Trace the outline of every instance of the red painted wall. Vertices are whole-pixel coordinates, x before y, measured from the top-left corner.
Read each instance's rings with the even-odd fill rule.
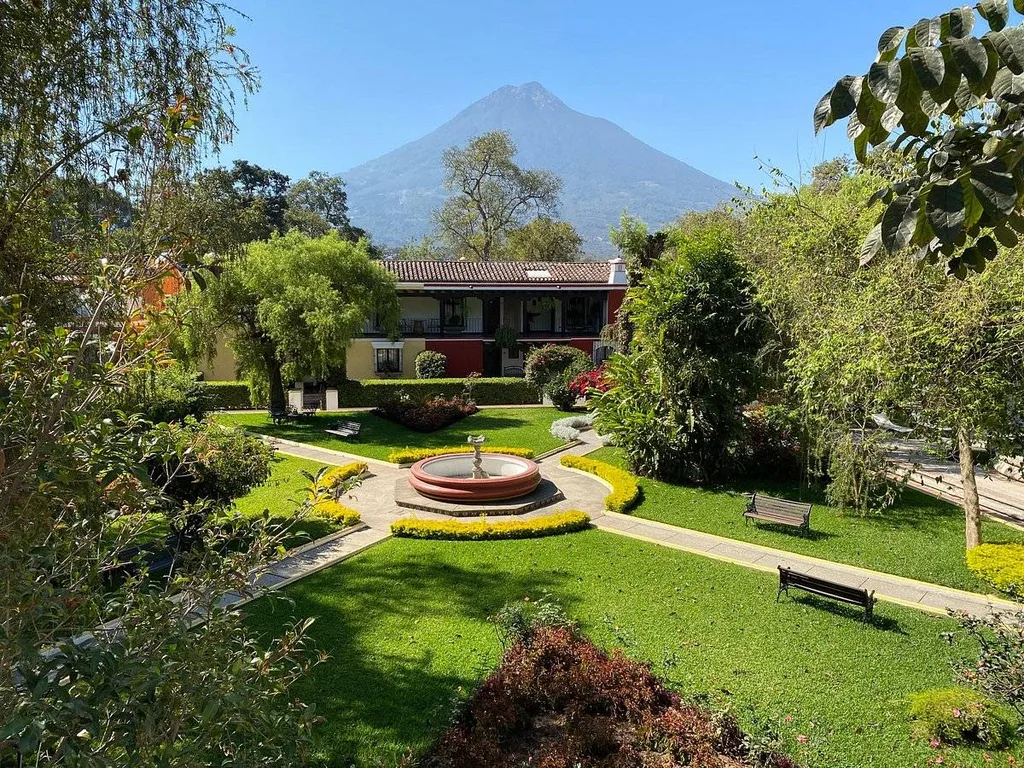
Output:
[[[479,373],[483,371],[483,340],[451,340],[427,339],[424,346],[428,350],[440,352],[447,356],[447,364],[446,377],[459,378],[474,372]]]
[[[614,290],[608,292],[608,303],[607,310],[608,323],[613,325],[617,320],[617,315],[618,311],[621,306],[625,294],[625,290]]]
[[[587,340],[585,339],[570,339],[563,343],[581,350],[586,353],[588,357],[592,357],[594,346],[593,348],[594,340],[592,339]]]

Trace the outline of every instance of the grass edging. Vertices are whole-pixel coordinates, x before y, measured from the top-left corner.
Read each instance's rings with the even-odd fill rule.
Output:
[[[488,541],[533,538],[563,534],[586,529],[590,524],[590,516],[576,509],[525,520],[490,522],[486,518],[470,523],[433,519],[403,518],[392,523],[390,532],[397,537],[425,539],[436,539],[456,541]]]
[[[613,512],[624,513],[636,505],[640,497],[640,488],[636,477],[630,473],[626,471],[607,463],[585,457],[570,454],[563,456],[560,462],[565,468],[576,469],[594,475],[612,487],[612,492],[605,497],[604,504],[607,510]]]

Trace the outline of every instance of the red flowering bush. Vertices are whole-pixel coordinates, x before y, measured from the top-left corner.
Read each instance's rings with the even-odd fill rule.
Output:
[[[581,398],[588,399],[595,392],[605,392],[612,387],[612,382],[606,371],[604,364],[597,368],[579,373],[569,385],[570,391]]]
[[[627,659],[619,651],[609,655],[579,634],[571,625],[537,626],[510,647],[497,670],[475,691],[454,723],[422,761],[422,766],[450,767],[476,765],[535,765],[547,768],[621,768],[647,766],[706,768],[738,768],[742,766],[765,766],[769,768],[797,768],[787,756],[760,751],[754,755],[733,719],[684,702],[667,688],[644,665]]]
[[[382,401],[372,412],[377,415],[418,432],[434,432],[478,411],[478,407],[474,403],[465,401],[462,397],[445,398],[438,396],[422,402],[417,402],[406,396],[400,396]]]

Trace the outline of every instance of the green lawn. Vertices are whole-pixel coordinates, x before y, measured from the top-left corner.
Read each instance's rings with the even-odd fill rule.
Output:
[[[285,590],[294,603],[262,600],[247,608],[249,624],[262,632],[276,632],[290,616],[316,616],[311,635],[330,658],[299,683],[297,692],[326,721],[316,729],[315,753],[328,766],[390,766],[403,753],[422,750],[449,719],[456,698],[467,693],[494,665],[500,653],[494,629],[485,620],[507,601],[552,594],[598,644],[623,647],[631,657],[646,660],[684,696],[704,692],[733,709],[747,727],[756,716],[780,729],[784,749],[813,768],[922,765],[937,753],[925,743],[911,741],[905,714],[906,697],[914,691],[951,684],[950,660],[964,649],[949,645],[939,634],[955,627],[950,620],[883,603],[874,624],[864,623],[853,610],[802,598],[774,603],[777,580],[774,576],[593,530],[559,537],[523,541],[466,543],[389,540],[364,554],[301,581]],[[945,765],[984,766],[981,750],[960,750],[945,754]]]
[[[247,430],[386,461],[392,449],[408,447],[422,448],[463,445],[468,435],[483,434],[490,445],[523,447],[532,449],[539,454],[557,447],[562,443],[549,434],[551,422],[565,415],[552,408],[485,409],[448,427],[433,433],[418,433],[367,412],[322,414],[281,425],[273,425],[266,414],[218,414],[215,419],[226,425],[242,427]],[[348,440],[325,434],[324,430],[333,426],[341,418],[359,422],[362,426],[359,438]]]
[[[735,539],[970,591],[991,593],[994,589],[968,571],[964,559],[964,523],[961,508],[907,488],[897,505],[881,513],[863,515],[827,506],[822,493],[790,484],[763,482],[745,482],[717,489],[705,489],[642,479],[643,501],[630,512],[636,516]],[[785,498],[813,502],[810,537],[794,529],[760,524],[745,524],[742,513],[747,501],[741,494],[757,490]],[[982,527],[986,542],[1024,542],[1024,531],[987,520]],[[625,467],[618,449],[603,448],[588,457]]]

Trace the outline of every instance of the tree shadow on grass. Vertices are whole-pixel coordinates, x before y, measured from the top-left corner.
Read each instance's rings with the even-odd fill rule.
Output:
[[[331,765],[361,764],[356,752],[367,747],[368,730],[377,744],[422,745],[448,724],[455,696],[472,689],[496,661],[500,651],[495,630],[482,622],[510,601],[539,598],[545,591],[557,591],[572,576],[565,574],[540,573],[516,576],[498,567],[458,567],[426,550],[396,561],[376,558],[357,558],[303,580],[287,592],[295,603],[259,601],[248,609],[247,621],[259,631],[273,633],[292,617],[317,617],[310,633],[316,647],[331,657],[297,685],[296,694],[306,702],[316,701],[316,713],[327,720],[315,732],[315,749]],[[576,603],[563,593],[560,599],[563,608],[572,615]]]
[[[879,615],[877,602],[870,617],[866,616],[864,610],[856,607],[818,597],[814,595],[801,593],[788,596],[789,601],[809,606],[816,610],[827,612],[842,618],[861,622],[866,625],[884,631],[906,636],[908,634],[901,626],[897,620],[887,616]],[[788,599],[783,594],[783,600]]]

